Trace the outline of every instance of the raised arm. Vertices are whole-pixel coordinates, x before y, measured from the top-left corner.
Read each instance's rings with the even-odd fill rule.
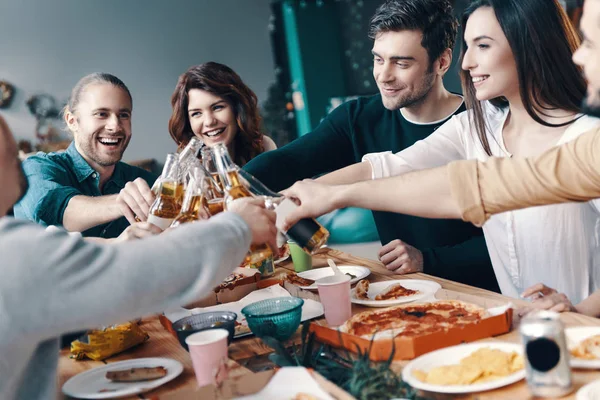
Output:
[[[355,207],[406,214],[430,218],[460,218],[460,210],[452,195],[446,167],[440,167],[431,170],[417,171],[391,178],[371,180],[348,185],[331,186],[311,181],[299,182],[282,193],[286,196],[299,200],[300,206],[288,215],[286,219],[286,228],[302,218],[319,216],[339,208],[350,207]]]
[[[600,197],[600,137],[597,130],[591,130],[573,141],[552,149],[537,157],[523,159],[493,158],[483,163],[475,160],[454,162],[445,167],[405,174],[397,177],[334,187],[317,184],[313,182],[303,182],[285,192],[288,196],[297,197],[302,204],[288,219],[289,224],[302,217],[320,215],[340,207],[354,206],[402,213],[433,218],[461,218],[480,226],[493,214],[534,206],[568,202],[589,201]],[[310,193],[315,193],[318,197],[311,198]],[[368,196],[360,195],[368,192]]]
[[[3,278],[0,287],[4,300],[4,319],[11,322],[9,328],[0,323],[0,330],[6,343],[20,335],[47,338],[88,327],[112,324],[201,298],[216,285],[242,261],[251,242],[256,240],[275,241],[274,224],[274,213],[262,209],[262,220],[248,220],[247,215],[256,215],[256,212],[235,214],[228,212],[206,221],[185,225],[162,235],[118,245],[96,245],[62,232],[48,232],[35,225],[6,218],[0,220],[0,229],[3,239],[0,243],[0,252],[3,256]],[[262,233],[255,229],[263,225]],[[33,246],[36,251],[26,251]]]
[[[367,180],[385,178],[404,174],[412,171],[426,169],[441,166],[453,161],[465,158],[464,141],[456,120],[452,118],[428,137],[395,154],[389,151],[385,152],[368,154],[363,157],[362,162],[337,170],[315,180],[321,183],[332,185],[350,184]]]
[[[249,162],[243,168],[257,178],[272,190],[279,191],[289,187],[299,180],[310,178],[342,168],[354,162],[348,117],[348,112],[344,104],[336,109],[323,120],[315,130],[300,137],[281,148],[263,153]]]
[[[568,202],[579,202],[600,198],[600,136],[597,128],[582,135],[575,140],[559,147],[554,148],[535,158],[515,159],[491,159],[486,162],[466,161],[449,164],[448,174],[452,194],[459,207],[462,218],[477,225],[482,225],[491,215],[507,211],[534,206]]]

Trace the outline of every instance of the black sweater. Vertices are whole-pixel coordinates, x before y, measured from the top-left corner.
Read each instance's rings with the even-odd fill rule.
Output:
[[[298,180],[314,177],[360,162],[364,154],[387,151],[398,152],[427,137],[448,119],[432,124],[414,124],[405,119],[399,111],[390,111],[383,106],[380,94],[372,97],[365,97],[345,103],[330,113],[315,130],[297,139],[280,149],[264,153],[249,162],[244,168],[272,189],[278,191],[288,187]],[[470,224],[454,220],[428,219],[393,213],[373,211],[374,217],[381,241],[386,244],[395,239],[399,239],[421,250],[424,257],[424,272],[440,277],[500,292],[490,261],[482,231]],[[465,112],[464,104],[455,113]]]

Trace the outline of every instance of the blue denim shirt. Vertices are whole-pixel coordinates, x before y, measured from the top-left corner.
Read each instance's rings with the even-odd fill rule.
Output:
[[[57,153],[39,153],[26,159],[23,163],[23,168],[29,182],[29,189],[25,196],[14,208],[15,218],[27,219],[43,225],[62,225],[64,212],[71,198],[78,195],[95,196],[118,194],[128,181],[132,181],[139,177],[143,178],[151,187],[157,177],[153,174],[140,168],[119,162],[115,166],[113,174],[105,184],[102,191],[99,188],[100,174],[95,171],[78,152],[73,141],[65,152]],[[94,227],[82,232],[83,236],[111,238],[117,237],[129,224],[126,218],[122,217],[111,222]]]

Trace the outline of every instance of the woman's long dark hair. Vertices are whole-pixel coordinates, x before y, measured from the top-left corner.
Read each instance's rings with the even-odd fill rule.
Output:
[[[171,99],[172,109],[172,115],[169,121],[169,131],[171,136],[182,149],[194,135],[188,118],[189,90],[194,89],[204,90],[222,98],[232,107],[239,129],[234,141],[235,163],[242,166],[256,156],[264,151],[263,136],[260,129],[261,119],[258,109],[257,95],[250,89],[232,69],[225,65],[214,62],[208,62],[190,68],[180,76]]]
[[[539,115],[547,115],[544,110],[557,109],[578,112],[582,101],[586,93],[586,83],[580,70],[571,60],[573,54],[581,42],[566,13],[556,0],[474,0],[463,13],[462,22],[463,30],[470,16],[480,7],[491,7],[508,41],[515,59],[518,75],[521,99],[529,115],[537,122],[545,126],[556,127],[568,125],[571,121],[560,124],[552,124],[543,120]],[[476,92],[468,70],[461,70],[461,79],[467,107],[472,114],[469,122],[475,129],[486,153],[492,155],[486,133],[486,124],[481,104],[476,97]],[[491,99],[492,104],[499,107],[505,107],[509,104],[505,98]],[[461,59],[461,66],[467,47],[463,36]]]

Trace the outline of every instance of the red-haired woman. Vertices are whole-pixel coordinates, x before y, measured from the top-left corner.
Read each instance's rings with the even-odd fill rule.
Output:
[[[173,111],[169,123],[169,132],[180,148],[184,147],[194,135],[201,138],[208,147],[218,143],[225,143],[235,163],[242,166],[258,155],[266,151],[275,149],[276,146],[272,139],[262,134],[260,130],[261,118],[259,114],[257,96],[232,69],[225,65],[213,62],[208,62],[190,68],[180,76],[171,99]]]

